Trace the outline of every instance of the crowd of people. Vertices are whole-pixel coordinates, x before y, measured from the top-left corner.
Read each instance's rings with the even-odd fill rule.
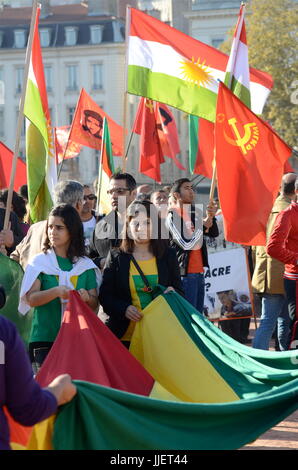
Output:
[[[97,315],[100,309],[106,316],[106,324],[128,349],[136,322],[141,321],[145,307],[163,290],[166,294],[174,290],[187,299],[199,312],[203,313],[205,292],[204,270],[208,265],[208,251],[207,238],[214,239],[218,236],[217,214],[221,214],[216,201],[210,201],[206,208],[195,203],[196,194],[189,178],[182,178],[167,186],[153,189],[149,184],[137,187],[134,177],[127,173],[117,173],[111,176],[107,194],[112,210],[107,214],[97,214],[96,209],[96,196],[92,186],[74,181],[60,181],[55,187],[54,206],[47,219],[30,225],[26,187],[18,194],[13,192],[9,228],[4,230],[3,226],[8,190],[0,193],[0,243],[2,255],[8,256],[22,266],[24,274],[20,295],[19,311],[24,314],[33,308],[33,318],[28,351],[33,373],[38,372],[51,348],[59,331],[62,316],[71,290],[76,289],[83,300]],[[298,339],[297,323],[298,231],[297,203],[298,181],[294,172],[283,176],[280,192],[269,217],[267,231],[268,247],[252,247],[253,262],[252,286],[261,300],[261,312],[260,325],[253,340],[253,348],[268,349],[270,340],[276,327],[279,351],[297,347]],[[68,377],[57,378],[57,385],[50,386],[48,391],[42,391],[28,379],[29,367],[27,358],[21,361],[24,365],[24,376],[19,378],[28,382],[28,401],[41,400],[41,412],[36,412],[36,417],[43,417],[61,402],[61,394],[71,398],[76,393]],[[0,340],[25,355],[13,325],[0,316]],[[218,323],[224,331],[238,341],[245,343],[240,326],[241,320],[234,319]],[[221,314],[227,318],[238,309],[236,304],[224,290],[217,293],[222,305]],[[8,384],[5,395],[0,394],[0,406],[6,404],[12,382]],[[5,292],[1,289],[0,301],[5,304]],[[3,373],[0,377],[0,391],[5,378]],[[18,406],[17,402],[10,404],[13,409]],[[49,390],[56,399],[49,398]],[[4,421],[4,415],[0,415],[0,420]],[[55,387],[61,390],[57,395]]]

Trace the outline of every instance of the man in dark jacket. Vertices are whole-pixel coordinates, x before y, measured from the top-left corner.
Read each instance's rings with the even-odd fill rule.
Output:
[[[167,219],[167,226],[169,230],[170,238],[170,245],[175,248],[177,254],[183,286],[186,298],[199,312],[203,312],[205,287],[204,282],[204,267],[208,267],[208,257],[206,244],[203,236],[206,235],[214,238],[218,236],[218,228],[214,217],[216,209],[215,204],[209,203],[207,210],[207,216],[203,219],[203,213],[201,208],[194,205],[195,193],[193,189],[191,181],[187,178],[183,178],[174,182],[171,191],[171,196],[172,204]]]
[[[126,209],[135,198],[136,196],[136,182],[132,175],[125,173],[117,173],[111,176],[109,184],[108,195],[111,203],[112,211],[108,214],[104,216],[97,222],[91,242],[91,251],[90,256],[100,269],[103,269],[107,256],[111,248],[119,247],[121,240],[121,234],[125,218]]]

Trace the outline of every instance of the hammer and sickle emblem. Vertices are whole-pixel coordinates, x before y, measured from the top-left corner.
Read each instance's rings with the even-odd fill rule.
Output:
[[[154,111],[154,107],[153,103],[151,99],[147,99],[146,97],[145,102],[145,106],[150,109],[150,110],[151,115]]]
[[[224,130],[224,136],[227,142],[228,142],[232,145],[240,147],[243,154],[244,155],[248,154],[247,153],[246,144],[248,144],[251,139],[252,135],[252,128],[257,126],[255,122],[244,124],[244,135],[241,137],[240,133],[237,126],[237,122],[236,118],[232,118],[228,120],[229,125],[231,126],[235,135],[236,139],[233,139],[228,136]]]

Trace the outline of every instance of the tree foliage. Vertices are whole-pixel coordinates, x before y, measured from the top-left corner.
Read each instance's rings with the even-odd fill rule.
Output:
[[[264,109],[263,118],[268,121],[282,138],[292,147],[298,147],[298,20],[298,2],[294,0],[251,0],[247,7],[246,18],[247,39],[249,52],[249,61],[251,66],[271,74],[274,80],[274,86]],[[223,46],[223,50],[229,54],[231,38]]]

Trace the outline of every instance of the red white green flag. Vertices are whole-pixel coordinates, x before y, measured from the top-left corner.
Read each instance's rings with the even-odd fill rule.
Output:
[[[128,16],[129,30],[127,59],[128,65],[127,92],[165,103],[189,113],[214,122],[215,118],[216,99],[218,91],[218,80],[224,81],[228,60],[228,56],[214,48],[190,37],[183,33],[144,13],[130,7]],[[250,68],[250,80],[253,84],[253,100],[255,113],[261,113],[263,97],[267,97],[272,86],[272,78],[264,73]]]
[[[49,212],[53,204],[52,196],[54,187],[57,181],[57,173],[52,129],[47,97],[43,65],[38,29],[38,24],[40,9],[38,7],[35,22],[33,44],[30,59],[29,73],[26,91],[24,107],[24,114],[26,118],[26,150],[28,193],[30,209],[30,216],[33,222],[35,222],[46,219]]]

